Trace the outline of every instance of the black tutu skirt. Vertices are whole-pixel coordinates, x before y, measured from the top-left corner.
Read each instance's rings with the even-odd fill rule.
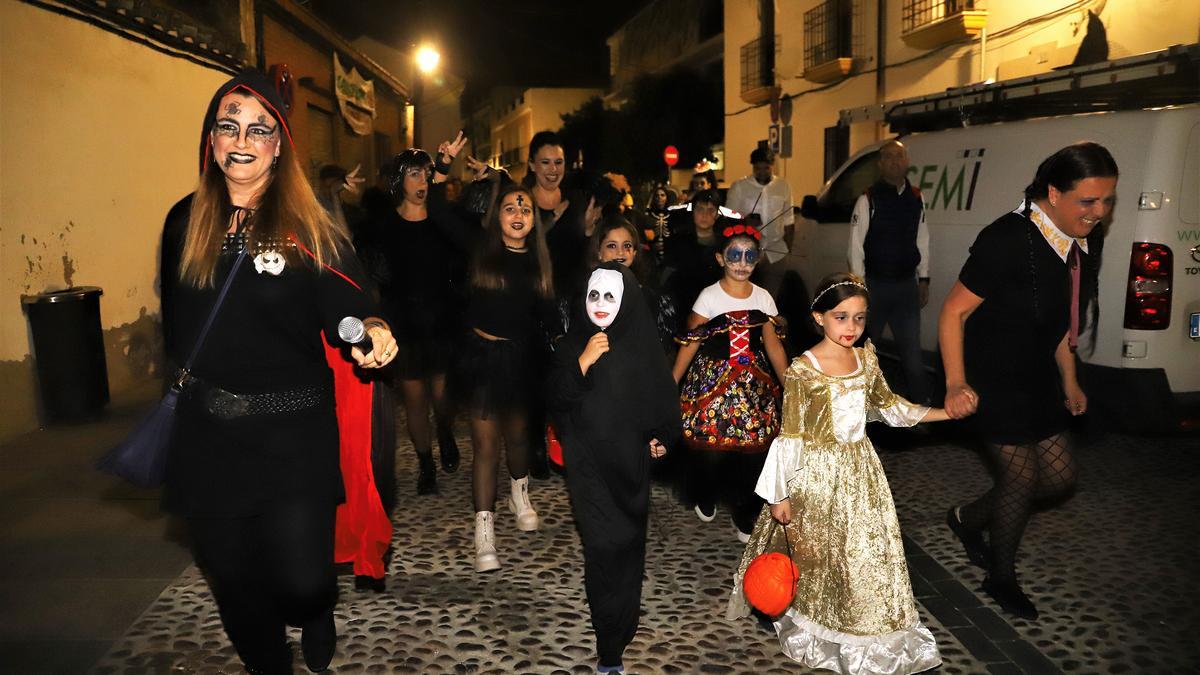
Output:
[[[546,356],[535,345],[523,340],[488,340],[470,330],[461,341],[461,354],[456,371],[456,391],[460,392],[460,399],[474,414],[486,419],[492,415],[528,411],[540,385]]]

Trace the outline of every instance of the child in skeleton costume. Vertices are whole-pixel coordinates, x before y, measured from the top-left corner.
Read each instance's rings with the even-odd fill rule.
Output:
[[[733,620],[750,614],[741,586],[749,563],[764,552],[788,550],[783,537],[788,539],[800,579],[792,604],[774,622],[784,654],[806,666],[851,674],[921,672],[941,664],[934,638],[919,620],[909,580],[898,521],[885,474],[864,428],[867,421],[883,421],[894,427],[947,419],[946,411],[915,405],[892,393],[879,368],[873,346],[853,347],[865,328],[868,296],[863,282],[845,273],[823,279],[812,307],[812,317],[824,339],[792,362],[785,376],[782,431],[773,442],[755,490],[771,505],[762,509],[735,576],[726,618]],[[772,518],[785,526],[772,527]]]
[[[761,504],[752,490],[767,448],[779,429],[779,387],[776,377],[782,377],[787,361],[780,338],[785,326],[768,291],[748,281],[759,259],[761,233],[751,225],[727,224],[721,232],[716,257],[724,276],[699,294],[688,321],[689,332],[681,338],[673,374],[682,384],[683,442],[693,451],[690,490],[700,520],[711,521],[722,492],[726,493],[740,540],[745,542]]]
[[[604,263],[592,273],[585,288],[585,315],[574,318],[570,332],[559,344],[546,389],[551,415],[563,448],[572,508],[583,545],[586,591],[596,637],[600,672],[620,672],[623,653],[638,627],[649,501],[650,457],[660,457],[679,432],[679,411],[675,387],[657,341],[655,325],[632,271],[616,262]]]

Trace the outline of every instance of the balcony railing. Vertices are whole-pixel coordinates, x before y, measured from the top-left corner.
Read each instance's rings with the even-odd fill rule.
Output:
[[[983,29],[986,22],[986,10],[977,10],[975,0],[905,0],[901,14],[902,38],[909,46],[921,48],[932,48],[977,35]]]
[[[742,98],[751,103],[757,103],[767,99],[775,84],[775,63],[779,50],[779,35],[772,39],[762,37],[752,40],[743,45],[740,50],[740,88]]]
[[[849,73],[854,55],[854,20],[855,8],[853,0],[827,0],[804,14],[804,77],[814,81],[832,81]]]

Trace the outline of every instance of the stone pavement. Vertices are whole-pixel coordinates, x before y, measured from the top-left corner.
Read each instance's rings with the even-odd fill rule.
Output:
[[[1196,590],[1179,580],[1195,576],[1197,549],[1191,519],[1196,512],[1200,439],[1142,439],[1114,436],[1079,451],[1084,471],[1078,495],[1060,508],[1034,517],[1022,552],[1020,571],[1044,618],[1035,623],[1009,618],[977,590],[983,573],[968,564],[942,521],[947,505],[971,498],[989,485],[981,460],[952,434],[875,433],[900,513],[914,586],[923,618],[940,644],[946,673],[1192,672],[1191,639],[1199,622]],[[0,481],[0,673],[97,673],[241,673],[202,579],[174,539],[153,495],[126,488],[90,469],[94,456],[129,424],[120,417],[106,426],[47,432],[17,449],[0,448],[7,470]],[[501,506],[497,534],[503,568],[483,576],[472,569],[473,520],[469,504],[469,442],[460,423],[465,469],[441,479],[441,496],[415,497],[415,461],[406,438],[398,448],[399,506],[394,518],[396,554],[384,594],[356,592],[349,576],[342,577],[337,619],[341,637],[332,673],[587,673],[595,662],[583,591],[580,552],[561,478],[534,482],[531,497],[544,518],[541,532],[521,533]],[[654,487],[642,626],[626,656],[630,673],[777,673],[806,672],[780,655],[776,639],[748,619],[730,624],[723,619],[731,572],[741,551],[723,510],[714,523],[702,524],[663,486]]]

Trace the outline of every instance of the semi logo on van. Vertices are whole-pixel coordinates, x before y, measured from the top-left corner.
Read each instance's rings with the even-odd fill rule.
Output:
[[[982,159],[972,162],[965,162],[957,164],[932,164],[917,166],[909,166],[910,182],[917,186],[925,198],[927,207],[932,210],[949,210],[953,201],[955,211],[971,210],[982,163]],[[964,159],[977,152],[977,157],[982,157],[984,149],[964,151]]]

